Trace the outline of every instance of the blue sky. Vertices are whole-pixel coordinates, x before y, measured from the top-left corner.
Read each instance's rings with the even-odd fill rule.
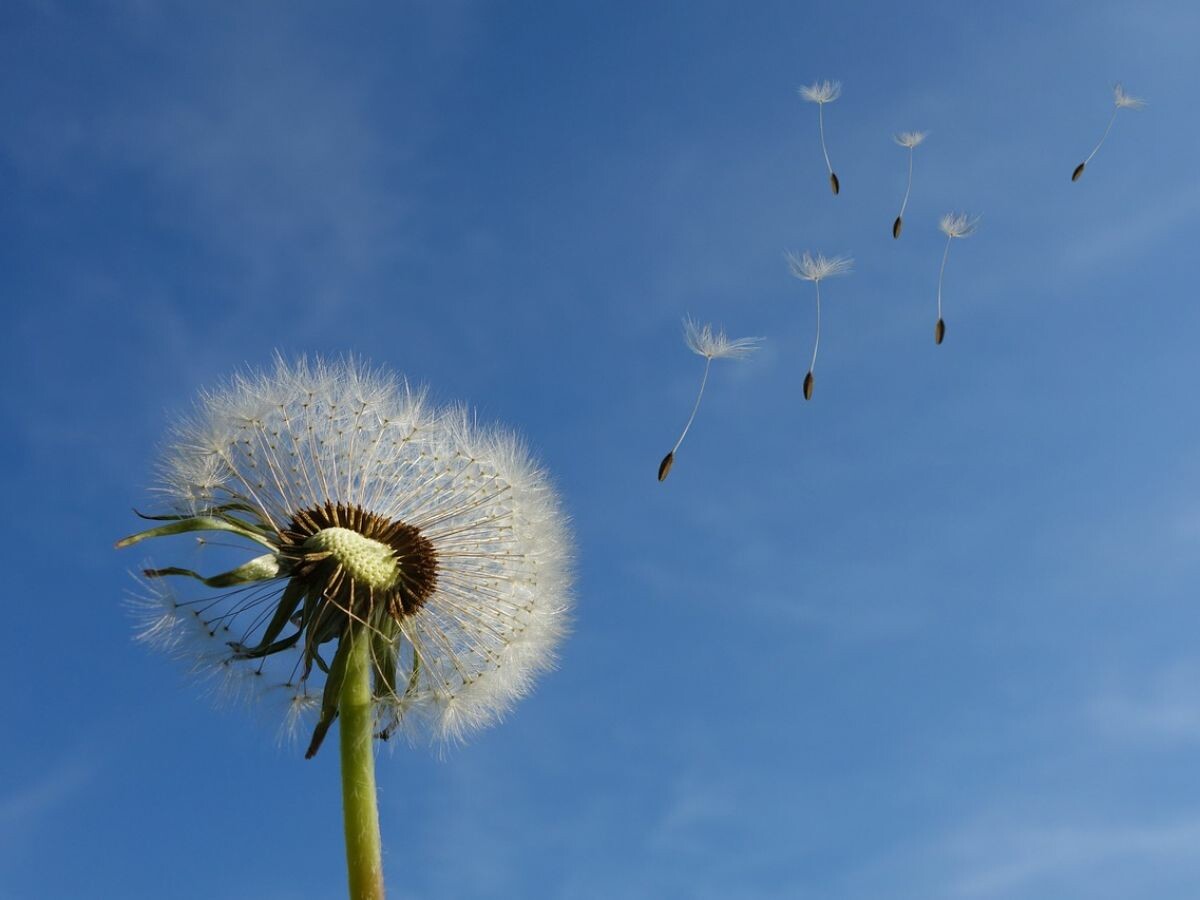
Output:
[[[403,748],[380,759],[381,808],[390,896],[477,898],[1193,898],[1200,873],[1200,647],[1200,429],[1195,410],[1200,122],[1194,114],[1200,11],[1193,3],[819,3],[271,5],[217,12],[177,4],[44,2],[0,10],[0,271],[8,595],[0,781],[0,898],[298,898],[338,896],[344,887],[335,753],[306,762],[249,711],[213,708],[175,665],[135,644],[121,602],[137,560],[110,549],[145,503],[164,429],[201,388],[274,354],[361,354],[520,430],[558,481],[578,534],[578,613],[561,665],[505,723],[442,758]],[[679,337],[687,313],[767,341],[750,361],[716,364],[705,403],[665,485],[653,473],[685,420],[702,367]],[[826,283],[816,397],[799,394],[812,342],[812,288],[788,276],[785,249],[853,254],[855,274]],[[947,343],[932,345],[941,213],[982,213],[980,233],[953,246],[946,276]],[[845,84],[825,123],[842,195],[829,194],[812,108],[794,89],[825,77]],[[903,238],[890,239],[906,162],[891,133],[924,129]],[[1116,79],[1150,106],[1123,114],[1079,183],[1068,177],[1102,132]]]

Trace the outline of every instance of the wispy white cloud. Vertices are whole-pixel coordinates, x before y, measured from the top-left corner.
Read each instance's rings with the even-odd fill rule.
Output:
[[[978,828],[947,840],[948,857],[959,860],[943,895],[956,898],[1025,897],[1057,896],[1061,885],[1071,884],[1074,896],[1113,896],[1105,885],[1154,883],[1150,874],[1158,867],[1176,866],[1191,872],[1199,871],[1194,852],[1200,840],[1200,816],[1160,823],[1006,825]]]
[[[1129,259],[1144,255],[1151,246],[1184,226],[1191,226],[1200,220],[1200,183],[1181,188],[1173,183],[1154,197],[1140,200],[1136,211],[1104,222],[1094,222],[1085,232],[1062,239],[1060,260],[1062,269],[1076,277],[1083,270],[1099,274],[1113,268],[1127,266]]]
[[[1131,897],[1191,896],[1190,892],[1178,893],[1177,886],[1195,883],[1200,871],[1195,849],[1200,839],[1200,811],[1187,811],[1170,817],[1141,814],[1118,818],[1081,811],[1046,811],[1055,801],[1042,799],[1033,807],[1017,810],[1007,801],[954,821],[938,832],[899,842],[888,852],[850,874],[830,896],[850,898],[884,896],[897,900],[1037,900],[1053,897],[1085,897],[1091,900],[1127,900]]]
[[[10,846],[16,841],[32,834],[43,818],[59,810],[94,780],[99,769],[96,763],[83,758],[69,758],[56,763],[47,771],[23,786],[0,797],[0,846]]]
[[[1100,692],[1087,704],[1087,716],[1104,737],[1123,742],[1148,743],[1172,746],[1200,744],[1200,663],[1193,660],[1172,662],[1147,676],[1138,676],[1135,682],[1108,686]]]

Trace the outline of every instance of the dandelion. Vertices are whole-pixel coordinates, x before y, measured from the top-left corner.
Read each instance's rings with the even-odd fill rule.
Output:
[[[803,384],[803,393],[806,400],[811,399],[814,385],[814,372],[819,347],[821,318],[820,313],[820,283],[823,279],[848,273],[852,271],[853,260],[846,256],[840,256],[828,258],[820,254],[813,256],[807,250],[800,258],[790,252],[785,255],[792,275],[800,279],[813,282],[816,289],[816,330],[811,362]]]
[[[684,332],[685,342],[689,349],[706,360],[701,385],[690,416],[681,434],[670,452],[663,458],[658,470],[658,481],[664,481],[672,468],[675,454],[695,419],[706,385],[712,360],[717,359],[743,359],[758,349],[762,338],[751,338],[729,339],[722,330],[714,332],[711,325],[699,325],[688,317],[684,322]]]
[[[1145,107],[1145,100],[1128,95],[1119,82],[1113,88],[1113,110],[1105,130],[1100,140],[1088,156],[1074,170],[1071,177],[1071,181],[1076,181],[1081,177],[1087,164],[1095,156],[1107,137],[1115,121],[1118,112],[1124,108],[1135,110]]]
[[[201,396],[194,415],[179,425],[163,460],[160,492],[170,510],[151,528],[118,541],[118,548],[169,535],[220,533],[253,557],[221,575],[177,567],[144,570],[149,595],[136,600],[142,639],[190,661],[193,671],[287,702],[289,721],[315,718],[305,756],[315,756],[335,719],[339,719],[349,881],[352,898],[383,897],[372,737],[386,738],[397,730],[436,741],[456,740],[471,729],[495,722],[551,664],[569,611],[569,540],[555,494],[520,442],[506,431],[480,428],[461,408],[439,409],[391,375],[353,362],[277,362],[273,371],[236,376],[227,386]],[[197,581],[210,589],[190,598],[177,597],[167,584]]]
[[[832,191],[836,196],[840,191],[840,182],[831,165],[826,146],[823,124],[823,108],[825,104],[837,100],[841,93],[841,83],[836,81],[826,81],[798,88],[798,92],[803,99],[809,102],[817,103],[819,108],[819,126],[821,145],[829,176]]]
[[[911,193],[913,169],[913,151],[915,147],[922,143],[927,136],[927,132],[918,132],[905,132],[894,135],[893,139],[899,145],[908,149],[908,177],[906,190],[899,213],[894,222],[892,231],[894,240],[899,238],[903,225],[903,216]]]
[[[942,232],[947,235],[947,241],[939,274],[937,297],[937,320],[935,328],[935,343],[940,345],[944,341],[945,325],[942,315],[942,288],[946,263],[951,242],[955,239],[968,237],[976,231],[979,221],[979,217],[961,213],[946,213],[940,220],[939,227]]]

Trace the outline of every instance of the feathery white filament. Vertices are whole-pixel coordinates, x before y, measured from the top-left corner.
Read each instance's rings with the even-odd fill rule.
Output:
[[[791,274],[798,279],[814,282],[816,286],[816,331],[811,363],[809,371],[814,371],[819,347],[821,319],[820,298],[820,281],[826,278],[846,274],[852,271],[853,259],[847,256],[826,257],[818,252],[815,256],[806,250],[800,257],[789,251],[785,255]]]
[[[923,142],[927,136],[928,132],[914,131],[916,132],[904,132],[894,135],[893,139],[899,145],[908,149],[908,175],[906,189],[898,217],[902,218],[909,200],[912,185],[913,171],[913,157],[915,148]]]
[[[852,271],[853,259],[846,256],[826,257],[822,254],[813,255],[806,250],[800,257],[790,251],[785,253],[785,257],[792,275],[802,280],[819,281],[825,278],[846,274]]]
[[[1143,99],[1132,96],[1126,93],[1121,83],[1116,83],[1113,91],[1114,99],[1114,105],[1118,108],[1141,109],[1146,105]]]
[[[690,318],[685,318],[684,323],[685,343],[693,352],[710,360],[718,358],[740,359],[746,357],[759,348],[763,339],[755,337],[750,338],[730,339],[720,328],[714,332],[711,324],[700,325]]]
[[[944,213],[939,222],[939,229],[948,237],[939,273],[937,298],[938,312],[938,318],[942,319],[942,286],[947,259],[950,246],[954,239],[963,239],[971,236],[978,228],[980,217],[966,213]]]
[[[686,345],[695,353],[705,358],[706,362],[700,387],[690,415],[683,430],[671,451],[672,455],[678,450],[695,419],[704,393],[712,361],[716,359],[743,359],[758,349],[763,339],[757,337],[734,339],[729,339],[721,328],[715,331],[711,324],[700,325],[689,317],[684,320],[684,335]]]
[[[828,173],[832,175],[833,171],[827,150],[823,124],[823,108],[825,104],[835,101],[841,95],[841,82],[827,80],[798,88],[798,92],[804,100],[818,104],[819,112],[819,131],[822,150]]]
[[[823,82],[815,82],[811,85],[801,87],[797,89],[799,94],[807,101],[822,104],[835,101],[841,95],[841,82],[827,80]]]
[[[940,218],[939,229],[950,238],[963,238],[968,237],[976,231],[981,217],[965,213],[947,213]]]
[[[1084,161],[1084,165],[1090,162],[1099,150],[1107,138],[1115,122],[1118,112],[1124,108],[1136,110],[1144,107],[1145,101],[1140,98],[1134,97],[1125,92],[1122,85],[1119,83],[1114,86],[1114,107],[1109,120],[1100,140]]]

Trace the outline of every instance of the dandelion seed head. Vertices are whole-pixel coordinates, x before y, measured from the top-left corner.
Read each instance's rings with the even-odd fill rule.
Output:
[[[814,255],[806,251],[798,257],[795,253],[787,252],[785,256],[792,275],[803,280],[818,282],[826,278],[846,274],[852,272],[853,260],[850,256],[827,257],[819,253]]]
[[[1144,99],[1135,97],[1127,94],[1121,83],[1116,83],[1113,90],[1114,104],[1117,108],[1140,109],[1146,105]]]
[[[928,135],[928,132],[915,131],[898,133],[893,136],[893,140],[899,145],[910,149],[914,148],[923,142]]]
[[[821,104],[832,102],[840,97],[842,87],[840,81],[831,81],[827,80],[822,82],[816,82],[811,85],[798,87],[797,91],[804,100]]]
[[[942,216],[939,223],[939,229],[950,238],[967,238],[977,230],[980,220],[979,216],[962,213],[947,213]]]
[[[188,662],[191,671],[214,682],[225,695],[286,700],[285,732],[319,712],[327,667],[351,630],[360,628],[371,638],[379,727],[421,740],[452,741],[499,719],[555,661],[555,651],[566,632],[571,602],[571,539],[556,494],[522,442],[506,430],[480,427],[464,407],[438,408],[403,380],[353,361],[279,361],[271,371],[245,373],[199,398],[194,412],[176,427],[160,468],[159,496],[174,513],[162,518],[183,531],[222,530],[250,550],[251,561],[218,576],[178,569],[151,570],[131,603],[140,639]],[[178,596],[165,576],[182,574],[207,586]],[[159,527],[119,542],[123,546],[163,532]]]
[[[707,359],[742,359],[759,349],[763,339],[758,337],[731,339],[727,337],[723,330],[714,331],[711,324],[700,325],[690,318],[685,318],[683,323],[685,343],[695,353]]]

